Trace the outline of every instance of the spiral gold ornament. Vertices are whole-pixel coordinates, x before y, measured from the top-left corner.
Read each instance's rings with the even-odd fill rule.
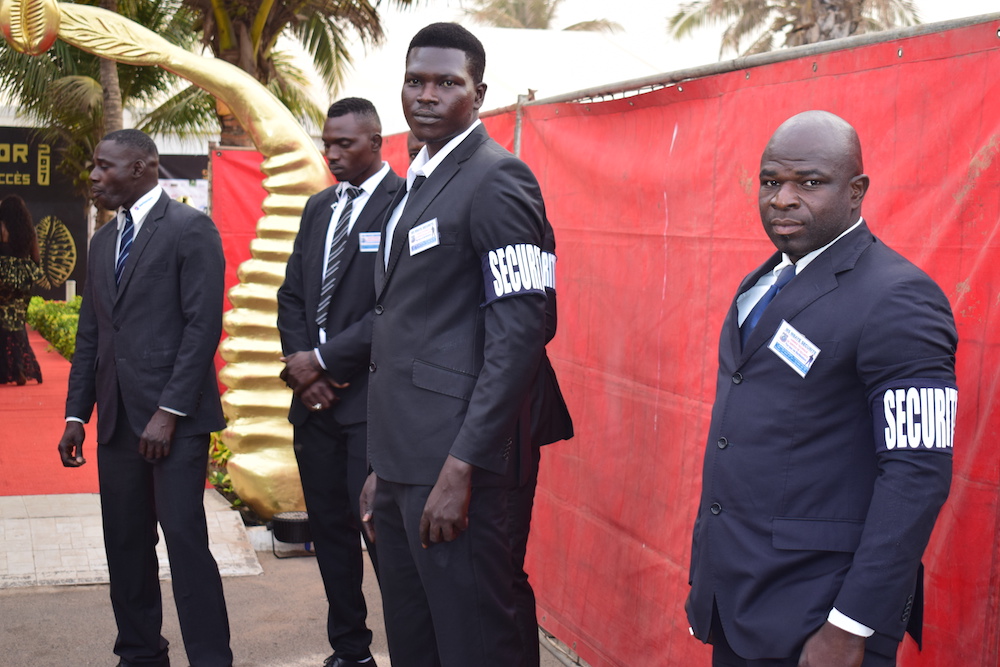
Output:
[[[276,326],[277,309],[276,292],[282,281],[306,198],[333,183],[330,172],[312,140],[282,103],[247,73],[222,60],[198,56],[173,45],[156,34],[112,12],[89,6],[42,0],[6,0],[0,10],[3,33],[14,48],[37,55],[53,43],[39,36],[55,29],[62,40],[98,56],[133,65],[159,66],[201,87],[229,107],[265,158],[262,165],[266,195],[249,259],[238,268],[239,284],[228,293],[233,307],[226,315],[223,326],[229,335],[219,348],[226,363],[219,378],[228,388],[222,399],[229,425],[222,438],[233,453],[228,465],[235,492],[260,515],[268,519],[277,512],[303,509],[302,492],[291,442],[292,430],[286,415],[293,395],[277,376],[282,368],[280,343]]]

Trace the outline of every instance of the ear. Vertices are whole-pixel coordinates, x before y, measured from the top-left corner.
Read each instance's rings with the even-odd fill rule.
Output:
[[[865,174],[861,174],[850,180],[850,194],[853,209],[859,209],[870,185],[869,177]]]
[[[134,161],[132,165],[132,172],[134,178],[141,178],[146,170],[146,163],[143,159],[139,159]]]
[[[475,85],[475,89],[476,93],[473,105],[473,109],[479,110],[481,107],[484,101],[487,88],[487,84],[481,82]]]
[[[371,147],[373,153],[378,152],[381,150],[383,142],[383,138],[381,134],[377,133],[371,134]]]

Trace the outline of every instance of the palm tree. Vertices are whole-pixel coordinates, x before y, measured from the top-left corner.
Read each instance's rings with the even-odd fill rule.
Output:
[[[472,9],[466,11],[476,21],[495,27],[527,29],[550,29],[552,21],[562,0],[476,0]],[[617,23],[604,18],[576,23],[563,29],[570,31],[616,32],[623,28]]]
[[[159,68],[116,65],[57,40],[50,50],[38,57],[18,53],[5,42],[0,42],[0,88],[25,117],[38,127],[46,141],[62,147],[58,168],[70,178],[81,195],[89,200],[89,162],[96,144],[106,132],[121,127],[122,106],[134,108],[153,105],[169,91],[176,78]],[[194,15],[180,4],[180,0],[119,0],[119,12],[181,46],[195,46]]]
[[[742,56],[773,50],[777,46],[791,47],[893,28],[918,24],[919,18],[914,0],[695,0],[682,5],[668,21],[668,31],[674,37],[681,38],[704,26],[714,24],[727,24],[720,48],[720,59],[727,49]],[[741,51],[741,45],[748,40],[751,44]],[[777,44],[778,38],[783,38],[782,44]]]
[[[321,125],[325,110],[317,107],[305,94],[308,82],[303,74],[292,66],[290,57],[276,48],[278,38],[283,35],[299,42],[312,59],[325,85],[334,92],[339,87],[352,60],[348,47],[349,35],[357,34],[366,48],[381,43],[384,36],[378,10],[379,0],[312,0],[180,0],[197,14],[197,27],[203,42],[214,54],[246,71],[267,87],[300,119],[309,118]],[[199,107],[203,115],[207,110],[217,111],[222,130],[221,143],[225,145],[249,145],[249,140],[226,108],[214,108],[214,102],[207,94],[194,89],[184,91],[151,119],[155,128],[161,127],[156,123],[177,121],[176,114],[189,117],[193,106]],[[410,6],[414,0],[388,0],[396,6]]]

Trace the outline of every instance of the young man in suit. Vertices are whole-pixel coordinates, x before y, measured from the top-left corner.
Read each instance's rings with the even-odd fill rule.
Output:
[[[546,223],[540,187],[528,167],[490,139],[477,117],[487,88],[483,81],[485,54],[480,41],[457,24],[433,24],[418,32],[409,45],[402,94],[404,114],[414,135],[427,144],[407,171],[407,192],[399,197],[387,221],[375,269],[376,300],[369,371],[369,455],[374,471],[361,498],[366,527],[378,536],[383,604],[392,661],[400,666],[505,667],[521,664],[523,654],[515,621],[508,501],[511,491],[529,475],[531,452],[531,393],[544,348],[546,301],[542,252]]]
[[[210,433],[225,427],[214,366],[214,356],[222,330],[224,258],[219,233],[210,218],[190,207],[170,199],[158,185],[158,154],[154,141],[138,130],[121,130],[107,135],[95,149],[91,178],[94,200],[102,207],[116,212],[115,224],[106,224],[93,237],[67,397],[66,428],[58,448],[65,467],[83,466],[84,423],[90,420],[96,402],[99,412],[97,434],[98,470],[111,599],[119,631],[114,651],[120,658],[119,666],[169,666],[168,643],[160,634],[162,614],[156,552],[157,521],[162,528],[169,555],[174,596],[187,655],[193,667],[226,667],[232,664],[227,613],[219,571],[209,549],[203,502]]]
[[[694,530],[688,617],[696,637],[714,645],[714,666],[889,667],[906,629],[919,641],[922,609],[921,557],[949,488],[957,391],[954,368],[957,334],[947,297],[926,274],[874,237],[860,213],[868,187],[857,133],[847,122],[828,112],[810,111],[792,117],[775,131],[761,158],[759,203],[764,229],[778,251],[743,281],[722,328],[717,389],[704,464],[702,497]]]
[[[402,181],[381,158],[381,124],[375,108],[368,100],[347,97],[331,105],[322,135],[326,157],[337,184],[308,199],[282,286],[278,292],[278,324],[287,366],[283,376],[296,392],[288,417],[294,426],[294,444],[317,558],[328,599],[328,638],[335,652],[323,664],[331,667],[376,666],[368,649],[373,635],[366,625],[367,610],[362,590],[363,563],[359,543],[359,493],[368,473],[366,435],[370,317],[375,304],[373,275],[382,222]],[[375,544],[368,543],[369,555],[377,568]]]

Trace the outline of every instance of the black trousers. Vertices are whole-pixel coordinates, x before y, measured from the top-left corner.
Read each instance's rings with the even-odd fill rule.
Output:
[[[304,424],[294,428],[294,449],[300,474],[317,560],[329,605],[327,629],[330,644],[339,657],[359,661],[369,656],[372,633],[366,625],[367,608],[362,588],[363,572],[363,559],[360,539],[359,496],[368,472],[366,453],[366,423],[343,426],[337,423],[329,412],[312,414]],[[377,569],[375,546],[366,542],[369,555]]]
[[[234,659],[229,646],[230,634],[222,583],[216,562],[210,552],[204,507],[204,495],[209,443],[209,434],[175,437],[169,456],[151,464],[138,454],[138,438],[128,425],[122,408],[112,441],[98,445],[98,467],[104,536],[110,579],[110,596],[118,628],[114,651],[128,665],[168,666],[167,641],[161,636],[162,606],[155,547],[158,541],[157,521],[163,530],[171,569],[172,585],[184,645],[191,667],[229,667]]]
[[[717,610],[713,609],[713,615],[710,640],[713,646],[713,658],[712,667],[797,667],[799,660],[799,653],[787,658],[774,658],[747,660],[737,655],[730,646],[726,638]],[[895,658],[898,642],[880,633],[876,634],[866,640],[866,649],[861,667],[895,667]]]
[[[432,487],[398,484],[379,478],[374,509],[376,537],[379,546],[380,578],[387,635],[393,667],[510,667],[521,663],[522,653],[515,620],[513,593],[513,569],[508,528],[508,487],[473,487],[469,510],[469,528],[453,541],[435,544],[423,550],[419,537],[419,521]]]
[[[534,500],[537,484],[538,470],[540,458],[540,447],[532,447],[533,458],[527,481],[523,484],[511,490],[508,497],[510,540],[514,571],[513,583],[517,629],[523,652],[523,658],[520,664],[524,667],[539,667],[540,663],[536,599],[524,567]]]

